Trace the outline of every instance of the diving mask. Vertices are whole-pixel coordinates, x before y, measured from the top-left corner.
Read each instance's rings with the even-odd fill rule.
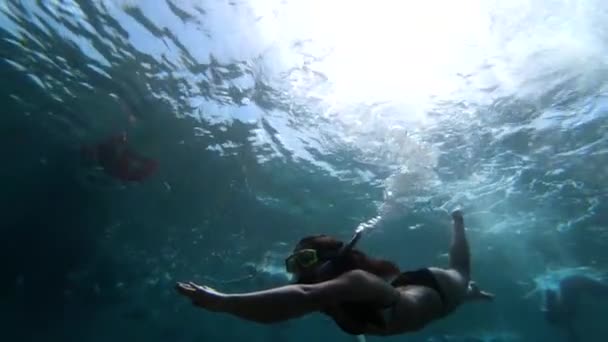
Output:
[[[310,268],[319,262],[317,250],[313,249],[303,249],[294,253],[288,257],[285,261],[286,271],[289,273],[296,273],[298,270]]]

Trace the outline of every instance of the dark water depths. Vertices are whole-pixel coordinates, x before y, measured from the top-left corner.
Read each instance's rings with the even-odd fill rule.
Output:
[[[0,320],[5,341],[272,341],[352,341],[325,318],[314,316],[268,328],[193,309],[172,291],[176,280],[192,280],[229,291],[248,291],[287,282],[281,264],[296,240],[305,235],[326,232],[347,239],[357,225],[379,215],[382,222],[362,240],[362,249],[396,261],[404,268],[445,264],[450,210],[461,206],[466,213],[477,281],[498,295],[496,303],[472,305],[419,333],[387,340],[430,341],[554,341],[564,337],[545,322],[539,310],[541,290],[573,272],[602,276],[608,265],[606,215],[608,148],[608,25],[608,12],[601,1],[469,1],[458,4],[436,1],[416,5],[393,2],[108,0],[102,1],[0,1],[0,71],[2,219],[0,246]],[[138,182],[125,182],[109,176],[82,155],[82,149],[125,133],[131,150],[159,164],[151,176]],[[605,341],[606,298],[584,302],[578,324],[584,341]],[[250,279],[252,267],[263,272]]]

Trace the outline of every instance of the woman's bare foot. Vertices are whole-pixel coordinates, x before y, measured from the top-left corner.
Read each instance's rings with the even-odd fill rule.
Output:
[[[458,223],[463,223],[464,220],[463,217],[462,211],[457,209],[452,212],[451,215],[454,221]]]
[[[468,298],[472,300],[482,300],[491,301],[494,299],[495,295],[491,293],[483,291],[482,291],[474,281],[470,281],[469,285],[468,294]]]
[[[178,282],[176,285],[176,290],[182,295],[189,298],[194,305],[211,311],[221,311],[221,305],[225,296],[225,295],[209,287],[198,285],[192,282],[184,283]]]

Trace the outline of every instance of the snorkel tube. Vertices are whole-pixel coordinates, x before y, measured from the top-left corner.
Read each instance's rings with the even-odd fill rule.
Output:
[[[378,215],[358,225],[353,236],[350,241],[342,246],[336,254],[320,265],[316,271],[317,279],[321,281],[328,280],[335,277],[338,266],[344,259],[344,258],[355,246],[363,235],[364,231],[375,228],[382,220],[382,216]]]
[[[341,257],[354,248],[354,247],[362,236],[362,230],[358,231],[357,230],[349,242],[340,249],[339,253],[339,257]]]
[[[321,265],[319,267],[316,272],[319,280],[324,281],[330,279],[334,276],[336,267],[340,262],[355,246],[360,239],[362,235],[362,230],[357,230],[351,239],[348,243],[341,247],[336,256],[326,261]]]

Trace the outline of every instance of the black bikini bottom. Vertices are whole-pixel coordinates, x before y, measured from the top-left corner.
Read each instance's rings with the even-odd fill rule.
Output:
[[[430,288],[434,290],[438,293],[443,305],[446,303],[446,298],[436,279],[432,273],[428,268],[424,268],[417,270],[413,271],[409,271],[401,273],[391,284],[393,287],[414,286],[422,286]]]
[[[368,324],[375,326],[377,328],[382,329],[386,327],[386,322],[381,310],[379,310],[377,305],[372,305],[372,303],[350,302],[343,302],[339,304],[342,311],[349,316],[348,322],[341,322],[336,320],[336,322],[341,329],[347,333],[355,335],[363,334]],[[425,268],[413,271],[402,272],[391,284],[393,287],[414,286],[422,286],[433,289],[439,294],[442,304],[446,304],[446,298],[444,294],[431,271]]]

